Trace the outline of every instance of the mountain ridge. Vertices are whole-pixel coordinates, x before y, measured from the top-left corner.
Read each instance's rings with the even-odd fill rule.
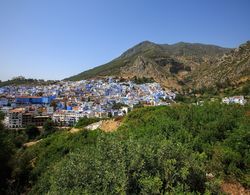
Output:
[[[127,50],[118,57],[111,61],[103,65],[98,66],[74,76],[64,79],[67,80],[71,80],[75,81],[85,79],[89,79],[101,77],[114,76],[123,77],[129,79],[133,77],[143,77],[152,78],[156,81],[161,83],[163,87],[178,90],[185,88],[183,86],[191,88],[193,87],[197,88],[210,86],[216,82],[216,77],[210,72],[214,72],[209,68],[214,69],[215,65],[222,61],[223,56],[230,56],[231,54],[239,52],[239,49],[225,48],[218,46],[209,44],[180,42],[173,44],[159,44],[148,41],[143,41]],[[203,78],[210,77],[207,86],[205,78],[203,82],[199,81],[202,78],[196,75],[203,74]],[[248,70],[246,65],[243,64],[242,70]],[[226,61],[221,69],[227,69]],[[217,72],[224,72],[226,75],[226,71],[217,70]],[[209,75],[205,75],[200,71],[203,71]],[[248,49],[245,53],[249,53]],[[222,74],[214,74],[220,76]],[[247,56],[249,54],[243,54]],[[234,78],[232,75],[230,78]],[[247,41],[246,45],[248,45]]]

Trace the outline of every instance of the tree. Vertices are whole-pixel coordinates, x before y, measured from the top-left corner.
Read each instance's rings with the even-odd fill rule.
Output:
[[[139,103],[135,105],[134,104],[133,108],[141,108],[145,106],[141,103]]]
[[[25,77],[23,76],[15,76],[17,77],[13,77],[12,80],[25,80]]]
[[[45,123],[43,127],[44,130],[44,134],[47,135],[52,133],[56,131],[55,123],[50,119],[48,119]]]
[[[27,127],[26,128],[25,130],[27,135],[29,139],[34,139],[38,136],[40,135],[40,131],[39,130],[36,126],[32,125],[31,125]]]
[[[246,112],[250,107],[235,105],[225,105],[218,102],[209,103],[205,102],[202,106],[198,106],[182,104],[170,107],[165,106],[149,107],[134,110],[126,116],[118,131],[106,133],[99,130],[89,131],[83,131],[73,134],[66,132],[58,132],[46,138],[40,143],[29,148],[16,157],[19,161],[17,170],[21,172],[19,180],[23,186],[31,188],[30,194],[101,194],[202,194],[207,193],[220,194],[219,181],[229,178],[236,180],[247,187],[249,186],[249,158],[250,120]],[[53,126],[51,119],[44,128],[50,130]],[[89,123],[92,119],[85,118],[81,120],[82,125]],[[206,177],[206,173],[214,174],[214,179]],[[31,162],[35,161],[35,166],[31,166]],[[31,177],[33,182],[29,181]]]
[[[5,114],[4,113],[0,111],[0,121],[3,120],[4,120]]]
[[[126,104],[120,103],[114,103],[112,107],[112,109],[120,109],[124,106],[128,106]]]
[[[12,156],[14,152],[14,146],[11,140],[7,131],[6,132],[3,126],[0,121],[0,149],[1,147],[0,154],[0,194],[5,194],[6,192],[7,186],[8,184],[7,181],[9,177],[10,179],[12,168],[10,165],[10,161]]]
[[[132,81],[133,81],[137,84],[151,83],[155,82],[153,78],[153,77],[148,78],[146,77],[142,77],[140,78],[139,76],[139,78],[136,76],[135,75],[132,79]]]
[[[250,95],[250,82],[246,84],[242,89],[242,95],[246,95],[244,96]]]
[[[175,100],[177,101],[184,102],[185,98],[184,95],[178,94],[176,94]]]

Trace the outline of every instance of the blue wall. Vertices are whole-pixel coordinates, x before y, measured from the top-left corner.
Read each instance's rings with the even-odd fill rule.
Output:
[[[50,104],[51,102],[54,98],[53,96],[48,96],[50,97],[40,97],[36,98],[28,97],[17,97],[15,100],[17,104]]]
[[[67,110],[72,110],[72,107],[71,106],[67,106]]]

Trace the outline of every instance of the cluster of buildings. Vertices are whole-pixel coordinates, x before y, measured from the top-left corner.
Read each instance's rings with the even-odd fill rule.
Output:
[[[231,103],[243,105],[247,102],[244,97],[245,96],[235,96],[231,97],[226,97],[222,99],[222,102],[228,104],[233,104]]]
[[[121,82],[119,79],[107,78],[109,79],[95,80],[84,80],[75,82],[69,81],[61,81],[55,84],[34,86],[8,86],[0,88],[0,110],[6,114],[4,122],[7,127],[12,128],[21,128],[30,125],[42,126],[48,119],[52,119],[57,124],[63,126],[73,126],[81,117],[96,117],[103,118],[121,116],[125,115],[128,111],[141,104],[151,106],[168,105],[175,100],[175,93],[163,90],[158,83],[154,83],[136,84],[130,81]]]

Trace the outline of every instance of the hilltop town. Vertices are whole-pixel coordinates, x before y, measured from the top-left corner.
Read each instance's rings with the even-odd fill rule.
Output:
[[[137,84],[132,81],[122,81],[119,79],[110,78],[105,79],[73,81],[61,81],[54,84],[46,85],[38,85],[30,86],[26,85],[14,86],[7,86],[0,88],[0,107],[6,116],[4,122],[5,126],[9,128],[24,128],[30,125],[43,126],[48,119],[52,119],[54,123],[60,126],[74,126],[82,117],[93,118],[105,118],[122,116],[126,114],[131,110],[141,105],[155,106],[162,105],[169,105],[172,101],[173,103],[176,96],[174,92],[164,90],[159,83],[151,83]]]

